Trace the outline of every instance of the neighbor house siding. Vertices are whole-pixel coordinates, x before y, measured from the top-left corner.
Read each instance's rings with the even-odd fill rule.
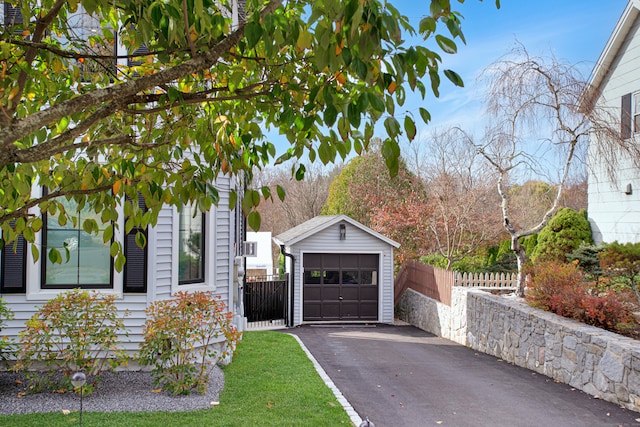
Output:
[[[380,255],[379,265],[380,269],[378,283],[379,290],[378,321],[384,323],[392,323],[394,318],[393,307],[393,259],[392,248],[389,244],[346,222],[346,240],[339,240],[339,225],[336,224],[318,232],[309,237],[294,244],[289,249],[295,259],[294,313],[294,324],[302,324],[302,284],[303,278],[302,259],[305,253],[331,253],[376,254]]]
[[[601,162],[595,146],[598,142],[593,137],[589,150],[588,187],[588,213],[596,243],[617,241],[622,242],[633,242],[640,241],[640,172],[623,154],[619,163],[615,168],[617,175],[613,181],[608,175],[605,166]],[[632,25],[628,36],[619,49],[600,87],[601,91],[600,103],[605,106],[619,122],[622,97],[630,93],[640,92],[640,19],[636,18]],[[631,184],[632,194],[624,194],[628,184]],[[640,134],[632,132],[632,136],[640,141]],[[621,123],[613,124],[618,130]]]

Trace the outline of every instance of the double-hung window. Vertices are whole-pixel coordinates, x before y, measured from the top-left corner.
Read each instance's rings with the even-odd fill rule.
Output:
[[[72,217],[71,221],[60,221],[59,215],[46,214],[42,233],[42,245],[43,249],[41,275],[41,289],[60,289],[75,288],[108,289],[113,288],[113,270],[112,259],[110,255],[110,242],[103,243],[103,233],[106,225],[101,222],[99,216],[86,207],[79,210],[77,204],[72,200],[61,200],[66,210]],[[85,232],[82,228],[83,221],[89,218],[95,219],[99,226],[100,230],[97,235]],[[52,262],[49,255],[52,249],[57,250],[62,256],[62,263]]]
[[[205,282],[205,218],[205,214],[198,211],[195,206],[184,206],[179,213],[178,246],[178,283],[182,285]]]

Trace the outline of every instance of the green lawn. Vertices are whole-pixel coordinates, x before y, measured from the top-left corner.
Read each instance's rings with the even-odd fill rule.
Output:
[[[244,338],[239,344],[232,363],[224,368],[225,378],[225,387],[220,396],[220,405],[210,409],[187,412],[93,413],[83,413],[83,426],[161,426],[165,427],[184,426],[326,426],[351,425],[349,417],[317,374],[312,364],[293,337],[281,333],[269,331],[244,332]],[[78,412],[67,415],[59,413],[0,416],[0,426],[77,426],[79,422]]]

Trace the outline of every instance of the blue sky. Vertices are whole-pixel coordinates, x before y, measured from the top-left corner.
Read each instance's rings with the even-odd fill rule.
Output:
[[[626,5],[628,0],[502,0],[500,9],[495,8],[495,0],[468,0],[453,7],[463,15],[462,27],[467,44],[458,43],[458,53],[451,55],[443,54],[443,69],[449,68],[459,73],[465,82],[465,88],[458,88],[443,78],[439,98],[422,101],[417,96],[407,102],[404,109],[416,113],[418,106],[426,107],[432,114],[432,126],[460,125],[464,128],[472,127],[480,121],[482,106],[480,100],[482,93],[475,81],[480,72],[515,46],[516,41],[524,45],[531,55],[538,56],[555,55],[559,60],[578,65],[586,80],[600,55]],[[393,4],[417,26],[421,16],[411,14],[415,0],[390,0]],[[427,126],[421,125],[422,132]]]
[[[494,0],[467,0],[462,4],[452,0],[453,8],[463,15],[462,27],[467,43],[458,42],[458,53],[451,55],[442,53],[443,60],[442,69],[451,69],[460,74],[466,84],[464,88],[457,88],[443,76],[439,98],[430,97],[423,101],[420,96],[408,93],[404,106],[396,108],[396,115],[413,114],[418,127],[417,140],[425,139],[433,127],[459,126],[473,133],[481,126],[483,106],[481,102],[482,92],[475,81],[479,73],[514,47],[517,42],[522,43],[532,56],[555,55],[559,60],[578,65],[586,80],[600,55],[626,5],[628,0],[501,0],[501,9],[496,9]],[[416,29],[422,16],[419,11],[428,11],[428,0],[387,0],[409,18]],[[289,143],[282,137],[270,132],[271,139],[276,145],[279,156],[289,147]],[[428,126],[423,123],[417,111],[420,106],[430,111],[433,120]],[[381,124],[378,136],[385,136]],[[421,38],[415,38],[412,44],[421,43]],[[430,47],[436,49],[432,42]]]

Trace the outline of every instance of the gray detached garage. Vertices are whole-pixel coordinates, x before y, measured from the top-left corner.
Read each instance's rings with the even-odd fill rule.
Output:
[[[316,217],[275,237],[274,242],[280,246],[287,259],[287,269],[291,274],[292,282],[289,294],[289,324],[296,326],[302,323],[331,322],[346,322],[351,321],[393,323],[394,317],[393,285],[393,249],[399,247],[398,243],[344,215]]]

